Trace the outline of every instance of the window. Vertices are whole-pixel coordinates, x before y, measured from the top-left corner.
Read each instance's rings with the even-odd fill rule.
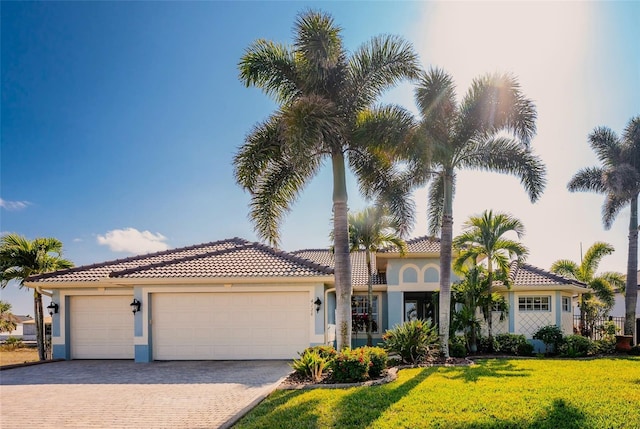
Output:
[[[352,295],[352,330],[354,333],[361,332],[366,332],[368,319],[367,310],[367,295]],[[372,328],[373,333],[379,333],[379,318],[378,295],[374,295],[372,305],[372,315],[373,319]]]
[[[519,297],[519,311],[550,311],[550,296],[527,296],[525,297]]]
[[[569,297],[562,297],[562,311],[565,312],[571,312],[571,298]]]

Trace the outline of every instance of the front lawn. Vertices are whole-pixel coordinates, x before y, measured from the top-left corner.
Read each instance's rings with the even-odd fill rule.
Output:
[[[39,360],[38,356],[38,352],[36,348],[25,347],[21,348],[16,348],[14,349],[4,346],[0,348],[0,366],[10,365],[28,362],[34,362]]]
[[[581,429],[590,428],[640,428],[640,357],[617,357],[587,360],[519,359],[492,359],[479,361],[473,367],[445,367],[406,369],[399,371],[397,381],[382,386],[341,389],[291,390],[276,391],[240,421],[235,427],[240,428],[450,428],[462,429],[517,428]]]

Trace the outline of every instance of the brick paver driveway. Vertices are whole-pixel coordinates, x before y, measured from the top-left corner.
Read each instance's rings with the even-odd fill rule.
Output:
[[[291,371],[287,361],[204,361],[135,363],[131,361],[64,361],[0,371],[0,394],[1,428],[216,428],[224,425],[237,414],[273,390],[277,382]]]

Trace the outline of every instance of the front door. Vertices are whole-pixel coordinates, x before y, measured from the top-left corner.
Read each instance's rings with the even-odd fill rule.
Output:
[[[438,321],[438,292],[404,292],[404,320],[409,321],[419,319],[429,320],[436,325]]]

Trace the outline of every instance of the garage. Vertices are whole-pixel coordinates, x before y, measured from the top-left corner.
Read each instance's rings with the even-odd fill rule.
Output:
[[[308,292],[220,292],[216,293],[152,293],[152,336],[154,360],[231,360],[254,359],[289,359],[297,357],[297,353],[309,345],[310,302]]]
[[[134,318],[130,309],[131,296],[70,296],[70,337],[71,359],[133,359],[134,355],[133,337],[134,329]]]

